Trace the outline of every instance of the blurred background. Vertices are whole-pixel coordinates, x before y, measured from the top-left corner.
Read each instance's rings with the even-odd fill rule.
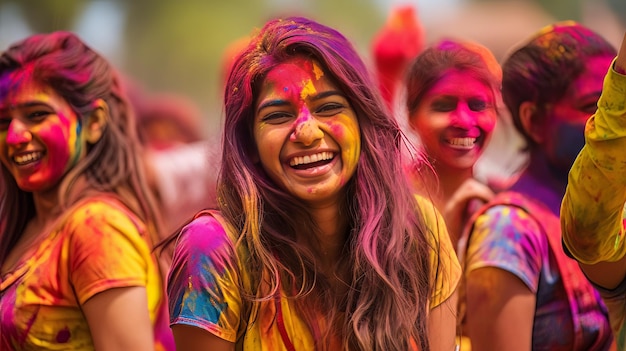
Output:
[[[147,91],[156,93],[165,92],[183,95],[197,105],[202,114],[204,133],[211,133],[219,129],[221,114],[221,93],[225,56],[232,44],[245,37],[271,17],[294,14],[307,16],[338,29],[351,39],[366,61],[371,62],[371,43],[374,36],[384,23],[393,7],[413,4],[424,29],[427,43],[444,36],[475,40],[489,47],[499,59],[514,45],[541,27],[557,20],[577,20],[602,34],[616,46],[621,42],[626,22],[626,0],[620,0],[324,0],[67,0],[0,0],[0,50],[32,33],[59,30],[70,30],[76,32],[95,49],[105,56],[136,84]]]

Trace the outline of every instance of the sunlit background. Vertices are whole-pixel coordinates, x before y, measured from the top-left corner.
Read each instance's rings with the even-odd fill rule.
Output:
[[[370,44],[374,35],[380,28],[394,6],[410,4],[415,7],[426,33],[427,43],[446,35],[479,41],[492,49],[498,58],[502,58],[509,48],[542,26],[557,20],[574,19],[599,32],[616,45],[621,41],[626,21],[626,0],[620,0],[397,0],[129,0],[0,0],[0,51],[11,43],[35,32],[47,32],[60,29],[74,31],[112,62],[126,75],[151,91],[180,93],[190,98],[202,109],[208,133],[219,127],[221,112],[221,70],[224,50],[234,41],[247,35],[271,17],[295,14],[308,16],[340,30],[351,39],[367,62],[371,59]]]

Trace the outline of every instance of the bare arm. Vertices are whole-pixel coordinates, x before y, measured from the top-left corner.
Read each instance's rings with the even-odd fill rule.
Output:
[[[623,131],[613,139],[604,140],[603,135],[612,135],[623,129],[624,114],[618,110],[614,111],[600,109],[588,124],[586,149],[581,152],[572,169],[562,208],[562,222],[563,238],[566,245],[578,260],[583,271],[592,282],[609,289],[617,287],[626,277],[626,257],[618,245],[624,246],[623,235],[616,234],[624,231],[622,217],[624,197],[620,195],[625,189],[622,180],[624,172],[619,157],[612,157],[615,152],[621,153],[621,144],[612,144],[618,139],[624,139]],[[626,33],[613,67],[619,74],[626,74]],[[611,101],[620,99],[620,93],[603,92],[603,98]],[[602,185],[588,184],[593,180]],[[598,173],[599,168],[603,170],[602,174]],[[592,152],[594,157],[588,157]],[[610,258],[607,253],[613,253]],[[600,107],[607,105],[600,103]],[[600,247],[602,242],[607,243]],[[599,133],[594,131],[600,129]]]
[[[429,331],[430,349],[433,351],[450,351],[454,350],[455,344],[456,327],[457,321],[457,294],[456,292],[441,304],[431,310],[429,317]]]
[[[97,294],[85,302],[82,308],[88,323],[96,350],[101,351],[111,351],[126,350],[131,351],[154,350],[153,326],[149,316],[147,296],[145,287],[125,287],[111,289]]]
[[[601,262],[591,265],[580,263],[579,265],[589,280],[598,285],[607,289],[615,289],[626,277],[626,255],[621,259],[614,262]]]
[[[626,74],[626,33],[625,33],[618,55],[615,62],[615,69],[618,73],[625,74]]]
[[[172,329],[176,345],[177,351],[202,351],[206,350],[217,351],[235,351],[235,344],[224,340],[214,335],[209,332],[193,326],[183,325],[173,325]]]
[[[521,280],[511,273],[497,268],[487,267],[477,269],[469,273],[466,282],[466,289],[467,309],[466,318],[467,334],[471,341],[473,351],[497,350],[518,351],[531,351],[532,332],[535,309],[536,296]]]

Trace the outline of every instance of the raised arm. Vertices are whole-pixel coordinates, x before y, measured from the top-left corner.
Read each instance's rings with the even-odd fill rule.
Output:
[[[626,128],[626,34],[615,63],[609,70],[605,79],[602,95],[598,103],[598,111],[588,120],[585,132],[586,143],[570,171],[567,190],[563,200],[561,211],[561,220],[563,235],[563,242],[574,258],[578,260],[589,279],[603,287],[614,288],[626,277],[626,246],[624,242],[623,208],[626,201]]]

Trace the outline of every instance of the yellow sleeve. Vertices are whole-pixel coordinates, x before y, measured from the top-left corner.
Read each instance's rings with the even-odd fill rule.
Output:
[[[593,264],[602,261],[615,261],[623,257],[626,252],[624,243],[623,212],[626,196],[626,76],[618,74],[611,68],[605,77],[603,91],[598,103],[598,110],[587,122],[585,133],[586,143],[570,170],[567,189],[561,206],[561,225],[564,244],[573,256],[582,263]]]
[[[459,262],[448,234],[446,225],[442,216],[431,201],[421,196],[416,196],[419,208],[426,222],[426,225],[430,232],[429,239],[431,242],[431,277],[430,281],[435,283],[433,288],[430,303],[430,310],[440,305],[454,293],[461,277],[461,268]]]

